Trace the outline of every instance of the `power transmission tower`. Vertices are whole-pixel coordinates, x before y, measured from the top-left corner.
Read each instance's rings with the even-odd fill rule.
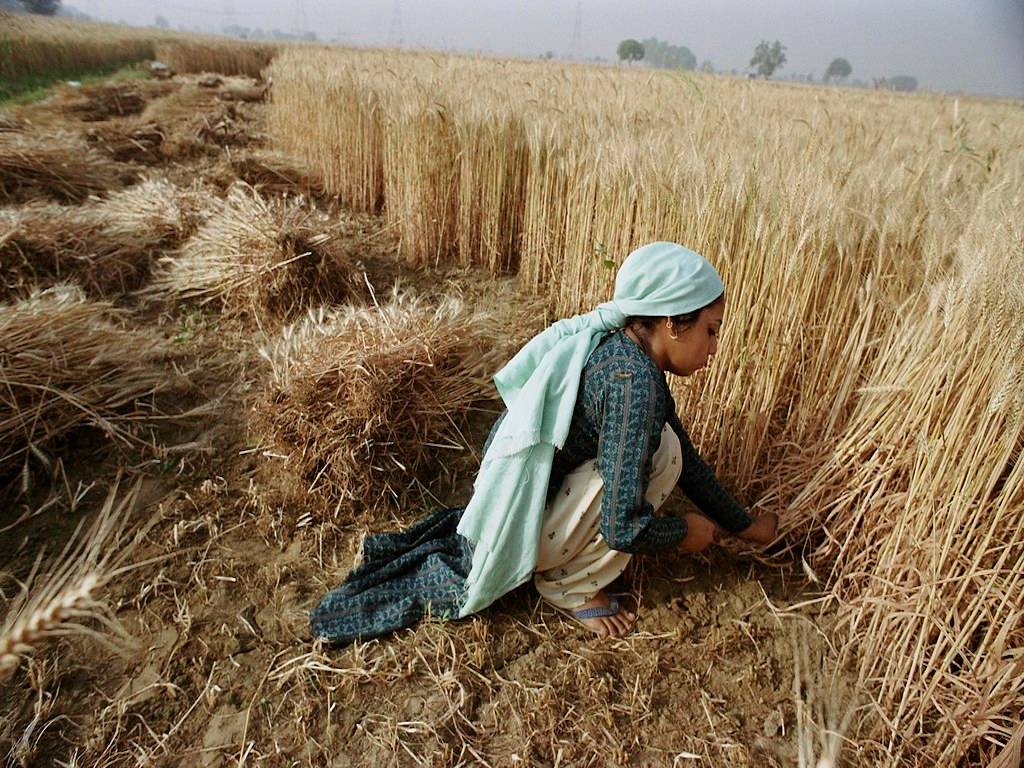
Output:
[[[572,39],[570,47],[570,57],[574,59],[581,59],[583,54],[582,47],[582,23],[583,5],[582,0],[579,0],[576,7]]]
[[[304,4],[304,0],[296,0],[293,24],[293,32],[298,35],[301,35],[305,33],[307,29],[307,21]]]
[[[235,17],[233,0],[222,0],[222,27],[226,28],[235,25],[236,21]]]
[[[394,0],[388,42],[389,46],[394,47],[401,47],[404,41],[403,36],[401,13],[401,5],[400,0]]]

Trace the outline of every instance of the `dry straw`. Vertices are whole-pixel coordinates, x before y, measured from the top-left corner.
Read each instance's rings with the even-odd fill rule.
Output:
[[[163,135],[160,154],[164,160],[179,160],[219,154],[222,147],[244,147],[253,142],[251,112],[253,105],[220,102],[213,93],[192,83],[187,83],[166,97],[150,102],[138,119],[138,126],[155,126]]]
[[[469,312],[459,300],[448,299],[435,306],[399,294],[378,307],[319,310],[287,329],[261,352],[271,365],[272,381],[253,413],[251,428],[260,443],[284,459],[284,467],[302,491],[313,491],[333,504],[349,508],[356,503],[370,507],[405,499],[414,479],[427,483],[465,443],[461,431],[468,408],[493,394],[489,378],[494,363],[487,317]]]
[[[91,297],[109,297],[123,294],[139,286],[149,273],[151,262],[159,250],[176,244],[196,227],[198,215],[195,206],[195,197],[162,179],[150,179],[138,185],[79,208],[53,205],[31,205],[18,209],[0,210],[0,268],[4,275],[3,296],[27,295],[31,289],[66,281],[77,282]]]
[[[86,531],[80,526],[59,555],[52,560],[49,572],[39,575],[42,556],[16,596],[8,603],[0,630],[0,682],[5,682],[14,674],[23,660],[36,654],[48,643],[60,637],[82,637],[109,646],[124,645],[129,636],[118,620],[105,592],[110,581],[138,566],[127,563],[139,538],[126,536],[127,524],[140,487],[138,483],[119,501],[116,483]]]
[[[164,82],[128,80],[90,84],[76,88],[64,88],[58,94],[56,107],[64,114],[86,122],[97,122],[140,114],[151,100],[167,95],[177,88],[175,84]]]
[[[122,163],[140,163],[150,165],[158,164],[165,159],[161,151],[161,147],[166,137],[164,130],[154,122],[123,121],[113,121],[89,128],[85,134],[86,140],[96,148],[116,161]]]
[[[209,199],[209,218],[177,252],[165,257],[148,291],[182,299],[216,302],[227,316],[246,316],[258,323],[288,321],[312,304],[343,301],[363,293],[365,282],[350,250],[356,246],[339,223],[314,210],[301,199],[266,199],[241,182],[232,189],[225,200]]]
[[[229,151],[224,154],[220,166],[214,171],[213,178],[228,187],[237,180],[242,180],[264,195],[301,194],[307,197],[323,197],[325,191],[320,181],[289,158],[279,153],[266,150],[249,150]]]
[[[81,202],[91,195],[100,194],[123,185],[124,181],[131,179],[132,174],[92,147],[80,135],[67,133],[38,136],[15,132],[0,133],[0,202],[20,202],[38,198],[51,199],[63,202]]]
[[[46,464],[46,447],[78,426],[93,426],[114,440],[131,441],[131,423],[153,414],[152,396],[175,385],[176,379],[160,364],[166,353],[163,340],[143,330],[126,330],[121,324],[124,315],[105,303],[88,300],[78,288],[59,285],[15,303],[0,304],[0,469],[5,473],[27,463],[31,454]]]

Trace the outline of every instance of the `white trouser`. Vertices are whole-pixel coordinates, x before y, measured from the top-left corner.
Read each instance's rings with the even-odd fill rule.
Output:
[[[632,554],[610,549],[600,531],[601,504],[603,496],[603,482],[594,459],[578,467],[565,477],[557,493],[546,507],[534,580],[537,590],[546,601],[560,608],[571,610],[590,600],[623,572]],[[662,432],[659,448],[654,454],[652,472],[644,497],[656,510],[661,506],[677,483],[682,467],[681,449],[678,437],[667,423]]]

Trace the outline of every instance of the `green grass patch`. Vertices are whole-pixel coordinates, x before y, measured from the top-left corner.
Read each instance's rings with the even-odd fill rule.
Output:
[[[11,106],[26,104],[38,101],[46,97],[55,85],[69,81],[77,81],[84,84],[108,79],[117,80],[149,77],[149,73],[135,62],[119,62],[85,70],[67,71],[55,71],[23,77],[17,80],[0,80],[0,109]]]

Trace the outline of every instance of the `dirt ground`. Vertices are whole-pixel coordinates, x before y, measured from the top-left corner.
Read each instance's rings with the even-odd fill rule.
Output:
[[[114,581],[110,597],[131,640],[113,648],[76,636],[52,643],[0,687],[0,751],[10,765],[23,766],[384,766],[388,765],[599,766],[786,766],[798,764],[798,739],[808,735],[798,716],[813,685],[832,693],[842,688],[818,664],[828,618],[798,570],[766,566],[747,554],[720,548],[706,558],[671,554],[635,559],[619,586],[639,607],[636,631],[620,640],[599,639],[542,604],[531,586],[518,589],[478,616],[458,622],[431,621],[390,638],[340,649],[312,642],[306,614],[322,594],[345,577],[363,533],[404,526],[439,504],[464,504],[496,402],[470,416],[464,451],[451,453],[449,473],[421,486],[420,501],[399,510],[367,510],[344,517],[281,494],[267,453],[246,432],[246,415],[268,372],[256,351],[263,337],[250,327],[223,322],[212,308],[128,301],[136,322],[158,328],[181,352],[175,364],[195,382],[180,410],[201,406],[201,415],[169,420],[152,434],[152,449],[119,449],[86,430],[67,441],[61,478],[40,478],[27,496],[12,481],[0,508],[0,543],[6,572],[23,579],[42,548],[53,553],[97,508],[120,471],[122,492],[142,481],[133,519],[156,521],[132,559],[143,564]],[[239,166],[231,157],[265,145],[261,103],[226,104],[194,77],[178,77],[171,83],[145,84],[131,109],[166,127],[187,117],[190,125],[125,162],[131,172],[158,173],[183,186],[201,178],[222,193]],[[432,299],[457,292],[475,305],[501,311],[514,303],[515,281],[459,270],[414,271],[401,265],[384,222],[363,216],[367,247],[358,257],[379,293],[397,282]],[[64,94],[14,112],[14,121],[97,134],[132,117],[82,105],[78,94]],[[680,513],[685,501],[672,499],[667,513]],[[808,647],[801,672],[794,665],[802,646]],[[324,210],[338,212],[336,204],[322,196]]]

